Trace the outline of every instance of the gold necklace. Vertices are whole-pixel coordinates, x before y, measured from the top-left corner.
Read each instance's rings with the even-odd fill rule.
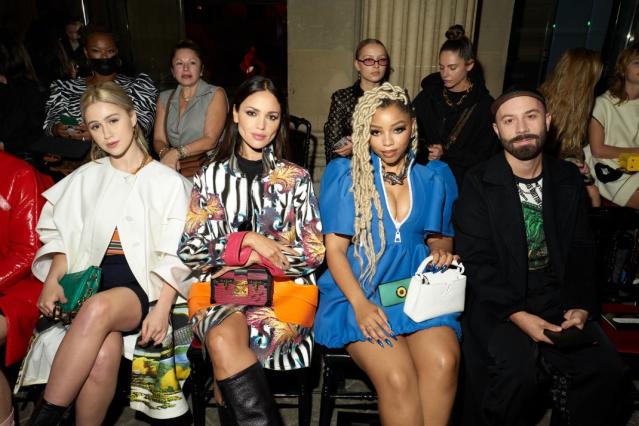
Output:
[[[465,91],[464,95],[455,103],[453,103],[450,99],[448,95],[448,91],[444,86],[443,91],[443,97],[445,102],[449,107],[458,106],[459,106],[470,93],[472,90],[473,86],[472,82],[469,82],[469,86]]]
[[[132,174],[134,175],[138,173],[147,163],[150,158],[149,154],[147,153],[146,153],[142,160],[142,161],[135,171]]]

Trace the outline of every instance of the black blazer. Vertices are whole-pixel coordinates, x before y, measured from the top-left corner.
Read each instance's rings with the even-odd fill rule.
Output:
[[[528,269],[526,239],[523,214],[512,171],[502,152],[467,172],[454,212],[455,238],[456,248],[466,269],[467,277],[467,295],[465,312],[462,319],[463,333],[481,345],[487,344],[496,325],[507,320],[510,314],[522,310],[527,311],[526,293]],[[543,214],[545,234],[551,265],[562,288],[559,304],[563,309],[582,308],[592,312],[595,306],[595,248],[588,217],[587,197],[577,168],[570,163],[544,156],[542,165],[543,187]]]

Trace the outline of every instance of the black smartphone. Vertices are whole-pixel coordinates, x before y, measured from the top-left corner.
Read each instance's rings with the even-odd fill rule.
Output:
[[[571,350],[595,345],[599,342],[588,333],[576,327],[571,327],[560,332],[556,332],[546,329],[543,333],[551,340],[556,348],[562,350]]]

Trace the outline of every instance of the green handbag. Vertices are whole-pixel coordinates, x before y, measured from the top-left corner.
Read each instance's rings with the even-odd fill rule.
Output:
[[[378,288],[379,289],[380,299],[382,306],[386,307],[404,303],[407,293],[411,278],[408,278],[380,284]]]
[[[78,312],[84,302],[98,291],[101,278],[101,268],[92,266],[85,270],[75,273],[65,274],[59,282],[63,289],[67,302],[65,303],[57,303],[53,319],[60,320],[65,323],[70,323],[73,318]]]

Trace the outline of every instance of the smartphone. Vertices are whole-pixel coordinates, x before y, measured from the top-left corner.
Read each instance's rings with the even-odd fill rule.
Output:
[[[78,120],[75,117],[67,115],[61,115],[59,118],[61,123],[65,125],[71,126],[75,126],[79,124]]]
[[[549,330],[544,330],[544,334],[551,340],[556,348],[560,350],[570,350],[577,349],[589,346],[597,345],[599,342],[588,333],[576,327],[571,327],[560,332],[556,332]]]

